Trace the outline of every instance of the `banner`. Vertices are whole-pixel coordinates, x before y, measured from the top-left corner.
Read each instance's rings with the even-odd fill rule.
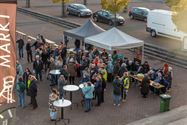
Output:
[[[16,23],[16,0],[0,0],[0,125],[9,125],[14,123],[12,119],[14,119],[15,111],[15,107],[14,109],[15,103],[15,96],[13,90],[15,81],[16,71],[16,43],[15,39]]]

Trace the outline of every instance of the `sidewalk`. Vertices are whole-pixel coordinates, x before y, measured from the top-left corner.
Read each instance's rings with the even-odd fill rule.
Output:
[[[155,116],[153,116],[137,121],[127,124],[128,125],[186,125],[187,123],[187,105],[185,105],[165,113],[160,114]]]

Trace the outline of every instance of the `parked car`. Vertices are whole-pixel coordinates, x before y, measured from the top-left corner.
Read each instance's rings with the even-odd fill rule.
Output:
[[[129,15],[130,19],[136,19],[140,20],[147,21],[147,17],[148,13],[150,10],[148,8],[140,7],[134,7],[129,11]]]
[[[69,14],[76,15],[80,17],[87,16],[91,16],[92,15],[92,11],[86,7],[86,6],[81,4],[73,3],[74,4],[69,4],[67,7],[67,11],[66,9],[68,15]]]
[[[95,22],[101,22],[106,23],[110,25],[114,25],[115,23],[115,18],[114,14],[113,14],[108,11],[104,10],[100,10],[98,11],[94,13],[93,13],[92,17]],[[123,25],[125,21],[125,20],[121,15],[120,17],[117,13],[116,18],[116,24],[119,25]]]
[[[146,31],[149,32],[152,37],[156,37],[158,35],[174,39],[180,40],[186,42],[187,40],[187,33],[185,33],[181,31],[177,30],[177,28],[175,24],[173,23],[172,18],[172,14],[174,14],[170,11],[166,10],[154,9],[156,10],[151,10],[148,15],[147,18],[147,24]]]

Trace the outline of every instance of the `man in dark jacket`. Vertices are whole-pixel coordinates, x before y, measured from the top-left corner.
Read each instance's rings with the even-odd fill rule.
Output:
[[[37,54],[36,59],[33,63],[33,70],[34,70],[36,75],[36,79],[38,79],[38,74],[40,78],[40,81],[42,81],[42,75],[43,63],[40,59],[40,56],[38,55]]]
[[[23,58],[23,54],[24,56],[23,52],[24,40],[20,38],[20,39],[15,42],[18,43],[19,57],[20,59]]]
[[[100,105],[102,101],[102,82],[100,77],[98,76],[96,77],[95,88],[95,94],[97,99],[97,103],[96,106],[100,106]]]
[[[28,62],[32,61],[30,62],[34,61],[31,59],[33,58],[32,55],[31,42],[30,44],[31,40],[29,38],[28,41],[26,45],[27,59]]]
[[[143,98],[146,98],[149,92],[150,79],[149,78],[147,74],[145,74],[144,79],[143,77],[142,82],[140,86],[141,93]]]
[[[31,75],[30,74],[29,79],[31,82],[29,88],[30,95],[31,99],[31,103],[33,107],[33,109],[36,109],[38,106],[36,98],[37,94],[37,81],[35,77],[36,76]]]

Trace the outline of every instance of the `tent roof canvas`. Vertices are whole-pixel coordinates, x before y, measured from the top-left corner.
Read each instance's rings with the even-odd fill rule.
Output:
[[[105,30],[96,25],[92,20],[88,20],[86,23],[79,27],[71,30],[64,31],[64,35],[67,36],[68,36],[81,40],[83,40],[87,37],[95,35],[105,31]]]
[[[85,39],[85,43],[86,43],[102,48],[109,50],[118,50],[134,48],[143,46],[144,44],[145,43],[141,40],[135,38],[121,31],[114,27],[114,28],[111,29],[102,33],[92,36],[88,37]]]

